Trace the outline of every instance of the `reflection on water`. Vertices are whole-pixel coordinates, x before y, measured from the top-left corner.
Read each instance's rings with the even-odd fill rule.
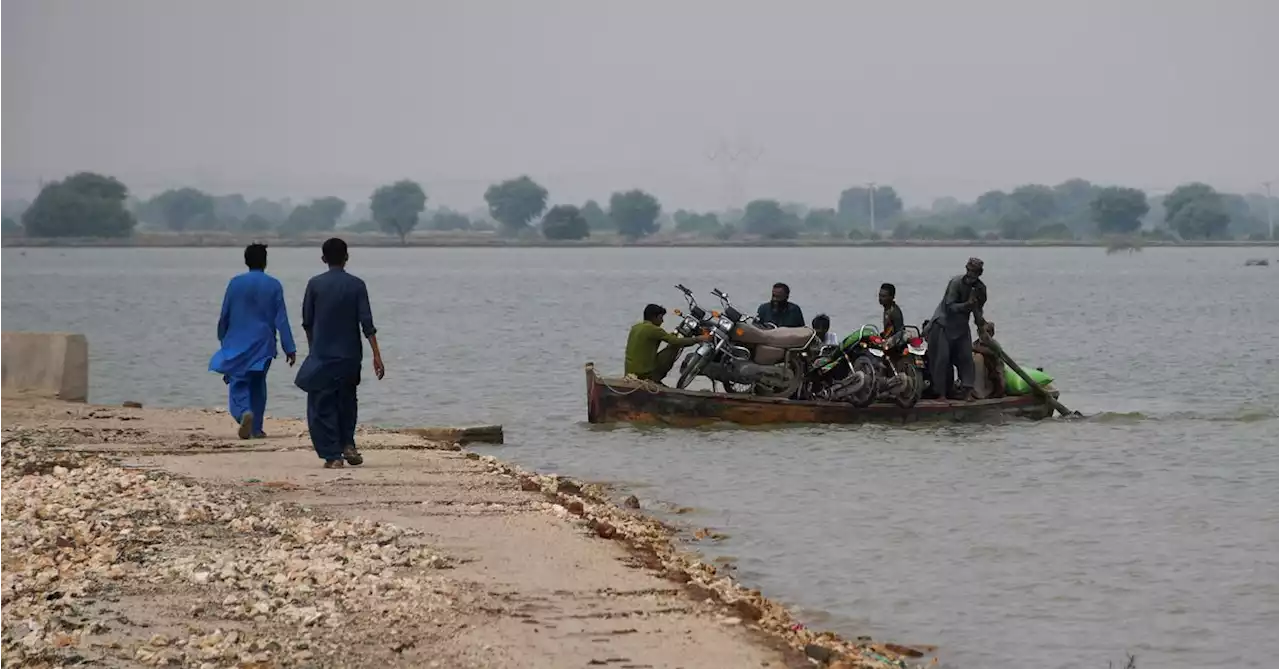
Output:
[[[1135,652],[1142,667],[1271,665],[1277,644],[1277,270],[1243,266],[1259,249],[1158,249],[1110,258],[1100,249],[981,249],[992,297],[987,312],[1014,358],[1050,371],[1068,406],[1094,416],[1086,420],[957,425],[680,429],[585,425],[583,362],[594,359],[604,373],[620,368],[624,336],[646,302],[682,305],[672,285],[682,281],[708,300],[713,286],[729,292],[741,308],[764,300],[773,281],[787,281],[808,317],[826,311],[839,331],[877,320],[877,286],[893,281],[909,323],[924,319],[972,249],[356,249],[350,269],[369,283],[389,378],[362,385],[362,418],[387,423],[503,422],[509,444],[492,451],[527,466],[631,486],[651,510],[692,507],[672,519],[725,532],[730,538],[707,549],[710,556],[733,555],[739,576],[845,633],[938,644],[949,666],[994,666],[1101,667]],[[240,262],[239,250],[30,250],[4,250],[5,329],[81,331],[91,340],[94,401],[140,400],[152,405],[222,405],[224,388],[219,378],[205,372],[223,287]],[[321,270],[311,249],[272,249],[269,270],[283,280],[295,317],[306,277]],[[271,412],[300,415],[303,403],[286,370],[270,375]]]

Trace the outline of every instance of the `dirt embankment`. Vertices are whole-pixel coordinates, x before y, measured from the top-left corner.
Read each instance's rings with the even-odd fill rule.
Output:
[[[268,440],[238,442],[228,416],[211,411],[114,408],[4,400],[3,520],[4,666],[57,666],[83,662],[99,666],[384,667],[888,667],[919,661],[919,651],[890,644],[851,643],[806,629],[782,607],[674,546],[674,531],[636,510],[613,504],[605,490],[564,478],[534,475],[493,459],[402,432],[361,431],[366,465],[340,470],[322,470],[297,421],[270,420]]]

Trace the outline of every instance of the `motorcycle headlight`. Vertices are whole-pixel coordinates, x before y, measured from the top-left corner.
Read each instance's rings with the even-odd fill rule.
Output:
[[[722,330],[728,331],[732,328],[733,324],[729,319],[724,317],[720,317],[717,324]]]

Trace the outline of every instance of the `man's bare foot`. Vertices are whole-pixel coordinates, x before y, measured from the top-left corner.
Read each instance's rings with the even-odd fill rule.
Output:
[[[339,468],[343,468],[345,464],[341,458],[337,460],[326,460],[324,464],[324,468],[329,469]]]
[[[363,464],[363,458],[354,445],[349,445],[344,449],[343,456],[347,463],[353,466],[357,466]]]
[[[243,440],[249,439],[252,435],[254,415],[252,411],[245,411],[240,418],[238,433],[239,438]]]

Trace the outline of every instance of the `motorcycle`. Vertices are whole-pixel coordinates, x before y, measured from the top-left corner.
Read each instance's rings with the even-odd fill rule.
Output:
[[[791,328],[762,327],[754,318],[743,315],[733,306],[728,294],[714,288],[711,294],[722,301],[722,312],[711,312],[710,325],[711,341],[701,342],[694,351],[685,356],[677,386],[684,389],[700,374],[723,385],[728,392],[749,392],[768,397],[792,397],[801,388],[806,376],[808,352],[815,340],[814,331],[809,327]]]
[[[676,333],[683,337],[695,337],[709,329],[709,314],[698,305],[691,290],[678,283],[675,287],[684,294],[688,307],[688,314],[674,308],[673,313],[681,319],[676,328]]]
[[[911,408],[918,402],[923,391],[924,376],[923,371],[927,344],[921,336],[920,330],[914,326],[908,326],[901,332],[887,338],[881,337],[875,325],[865,325],[845,339],[847,343],[852,339],[853,355],[870,359],[876,374],[875,393],[877,397],[891,401],[903,408]]]
[[[870,405],[876,397],[876,368],[869,355],[859,355],[861,337],[847,336],[840,345],[822,346],[817,353],[806,377],[801,396],[806,399],[846,402],[856,407],[864,407]]]

